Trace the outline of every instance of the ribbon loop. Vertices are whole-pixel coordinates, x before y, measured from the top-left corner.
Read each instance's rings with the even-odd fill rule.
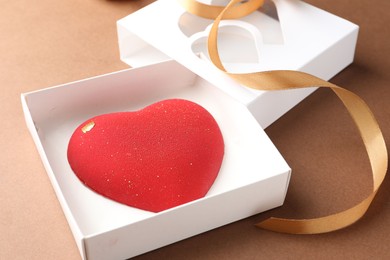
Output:
[[[208,48],[210,58],[214,65],[241,84],[247,87],[259,90],[265,90],[269,91],[294,89],[312,87],[323,87],[331,89],[342,102],[352,118],[359,131],[365,146],[371,166],[374,184],[373,189],[370,195],[358,204],[348,209],[338,213],[318,218],[308,219],[293,219],[271,218],[255,225],[261,228],[278,232],[296,234],[308,234],[323,233],[337,230],[348,226],[354,223],[362,217],[369,207],[385,177],[388,165],[388,155],[383,135],[375,118],[366,103],[358,96],[352,92],[314,76],[309,74],[297,71],[272,71],[237,74],[227,72],[224,67],[218,53],[218,46],[217,42],[218,30],[218,25],[222,19],[229,19],[238,18],[248,14],[254,11],[263,4],[263,0],[254,0],[245,2],[240,0],[231,0],[226,7],[214,7],[201,4],[193,0],[179,0],[188,12],[210,19],[215,19],[208,38]]]

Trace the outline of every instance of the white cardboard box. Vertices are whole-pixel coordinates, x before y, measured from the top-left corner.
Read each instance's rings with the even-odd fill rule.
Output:
[[[22,94],[22,103],[27,124],[70,226],[83,259],[125,259],[238,220],[283,204],[290,176],[290,168],[264,132],[247,107],[175,61],[168,61],[153,65],[121,71],[33,92]],[[82,184],[72,171],[68,163],[66,154],[69,138],[77,126],[89,118],[101,114],[117,111],[133,111],[165,98],[183,98],[194,101],[206,108],[214,117],[220,126],[225,142],[225,154],[220,172],[210,191],[204,198],[158,213],[152,213],[120,204],[99,195]]]
[[[244,72],[274,70],[297,70],[306,72],[327,80],[334,76],[353,61],[358,31],[358,26],[350,22],[298,0],[266,0],[263,10],[255,12],[237,21],[232,20],[222,21],[219,37],[219,50],[225,66],[229,72]],[[157,62],[168,59],[174,59],[197,74],[220,88],[243,104],[247,106],[264,129],[315,90],[315,88],[274,92],[257,91],[240,86],[211,64],[207,57],[206,44],[207,29],[212,20],[197,17],[186,12],[176,0],[159,0],[122,19],[117,22],[120,56],[123,61],[131,66],[136,67]],[[220,2],[225,0],[213,1]]]

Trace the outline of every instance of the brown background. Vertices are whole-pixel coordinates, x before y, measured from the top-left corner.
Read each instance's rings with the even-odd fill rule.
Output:
[[[153,1],[59,0],[46,0],[36,1],[16,0],[10,1],[0,0],[0,111],[1,129],[0,148],[0,259],[80,259],[79,254],[67,223],[25,124],[20,103],[20,93],[118,70],[128,67],[119,60],[115,21]],[[143,255],[138,259],[151,259],[165,257],[173,259],[214,259],[229,258],[238,259],[281,258],[326,259],[330,258],[381,259],[390,259],[390,184],[388,176],[366,215],[356,224],[343,230],[327,234],[302,236],[278,234],[257,229],[252,225],[270,215],[289,217],[316,217],[342,210],[357,203],[369,193],[372,185],[367,157],[357,132],[347,114],[335,96],[327,90],[319,90],[267,129],[269,135],[294,170],[285,206],[211,231]],[[390,144],[390,72],[390,21],[389,16],[390,0],[372,0],[307,0],[312,4],[361,25],[355,62],[330,81],[353,91],[364,98],[375,114],[383,130],[386,141]]]

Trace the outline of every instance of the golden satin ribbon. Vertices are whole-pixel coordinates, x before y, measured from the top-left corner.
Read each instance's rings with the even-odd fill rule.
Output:
[[[247,1],[237,0],[231,0],[226,7],[205,5],[193,0],[179,0],[188,12],[210,19],[215,19],[208,40],[208,49],[210,58],[214,65],[241,84],[254,89],[271,91],[274,90],[283,90],[313,87],[321,87],[330,88],[339,98],[349,112],[359,130],[367,152],[371,166],[373,181],[373,189],[371,194],[365,199],[358,204],[348,209],[338,213],[318,218],[308,219],[298,219],[270,218],[255,225],[261,228],[278,232],[296,234],[310,234],[323,233],[337,230],[349,226],[361,218],[367,210],[375,196],[386,175],[388,163],[388,155],[384,138],[376,120],[371,111],[364,101],[358,96],[350,91],[328,82],[309,74],[297,71],[275,71],[259,72],[239,74],[230,73],[226,71],[219,57],[217,45],[218,26],[222,19],[230,19],[242,17],[254,11],[263,4],[263,0],[251,0]]]

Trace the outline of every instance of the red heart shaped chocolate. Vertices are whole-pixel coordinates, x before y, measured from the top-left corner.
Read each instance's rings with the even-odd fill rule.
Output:
[[[88,120],[77,128],[70,139],[68,149],[68,160],[73,171],[84,184],[98,193],[115,201],[134,207],[154,212],[158,212],[205,196],[216,178],[220,169],[224,152],[224,144],[221,132],[215,120],[209,112],[202,107],[190,101],[179,99],[171,99],[155,103],[141,110],[133,112],[123,112],[101,115]]]

